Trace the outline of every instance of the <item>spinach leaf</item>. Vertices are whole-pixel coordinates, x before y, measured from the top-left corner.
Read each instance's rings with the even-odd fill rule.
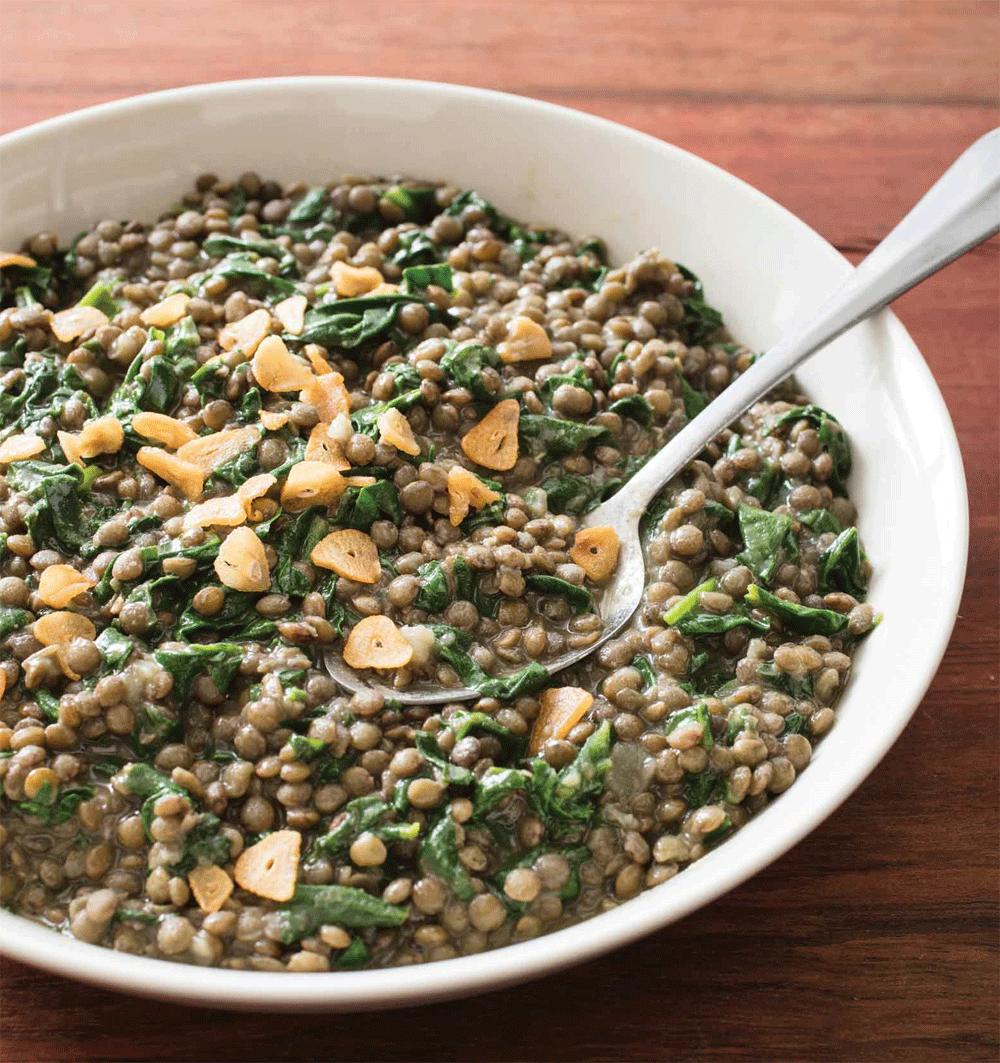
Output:
[[[183,839],[183,850],[179,859],[169,867],[179,875],[183,875],[198,866],[216,865],[221,866],[231,859],[231,840],[220,831],[221,823],[216,815],[209,813],[202,813],[198,821]]]
[[[785,717],[783,735],[794,734],[801,734],[805,730],[806,722],[806,718],[800,713],[794,712],[789,714]]]
[[[143,762],[132,762],[126,766],[118,776],[118,784],[130,795],[142,801],[140,816],[148,841],[153,841],[150,828],[154,813],[154,806],[161,797],[173,795],[180,796],[193,803],[191,796],[185,789],[168,777]]]
[[[692,721],[702,725],[702,738],[700,744],[708,750],[714,746],[711,725],[711,718],[705,701],[699,701],[695,705],[677,711],[671,714],[664,723],[664,734],[669,734],[683,723]]]
[[[504,677],[489,677],[471,657],[452,646],[438,642],[438,656],[452,666],[466,685],[476,687],[484,697],[494,697],[500,700],[511,700],[537,690],[549,678],[548,670],[536,662],[532,662],[523,669]]]
[[[455,599],[471,601],[476,607],[481,616],[495,618],[498,612],[501,595],[488,595],[481,591],[479,585],[480,577],[462,556],[456,556],[453,561],[452,571],[455,579]]]
[[[529,784],[530,778],[527,772],[516,769],[492,767],[476,780],[476,789],[473,798],[474,811],[473,816],[477,819],[482,819],[500,803],[512,794],[525,791]]]
[[[297,290],[296,285],[285,277],[272,275],[259,267],[256,263],[256,256],[249,252],[243,252],[236,254],[230,254],[203,276],[202,285],[211,278],[223,278],[231,282],[248,287],[252,291],[270,299],[279,299],[294,294]]]
[[[108,625],[95,640],[95,644],[100,651],[108,668],[114,670],[120,669],[131,655],[135,647],[135,641],[115,627]]]
[[[756,473],[747,480],[745,487],[745,492],[759,500],[765,509],[772,501],[780,479],[780,467],[775,463],[765,458]]]
[[[642,690],[646,690],[656,684],[656,675],[652,663],[648,655],[642,654],[637,654],[631,662],[631,666],[639,672],[643,680]]]
[[[492,736],[500,741],[503,757],[508,760],[517,760],[523,755],[527,742],[527,735],[518,735],[492,717],[484,713],[459,710],[448,719],[448,726],[454,733],[456,740],[460,740],[475,732],[482,732]]]
[[[213,233],[202,242],[202,250],[208,255],[221,257],[231,254],[242,256],[252,254],[264,258],[272,258],[279,262],[279,272],[284,276],[298,277],[299,273],[298,263],[293,254],[281,245],[272,241],[260,239],[241,239],[227,234]]]
[[[722,314],[705,302],[702,282],[694,273],[679,263],[677,269],[688,280],[694,282],[694,288],[692,294],[681,300],[684,311],[684,317],[680,325],[679,330],[688,346],[700,345],[713,336],[723,324]]]
[[[791,517],[750,506],[742,503],[738,512],[740,529],[745,549],[738,555],[737,560],[751,569],[757,577],[766,582],[770,582],[780,565],[798,559],[798,550],[793,531],[793,521]]]
[[[397,205],[403,212],[405,219],[412,222],[425,221],[430,221],[437,212],[437,204],[434,186],[416,186],[402,187],[397,185],[389,188],[383,193],[383,197]]]
[[[594,391],[594,385],[590,376],[581,364],[577,364],[570,371],[551,375],[545,378],[538,387],[538,393],[544,402],[551,407],[553,395],[556,389],[564,384],[583,388],[593,395]]]
[[[154,650],[153,657],[174,679],[173,695],[177,704],[185,704],[195,677],[202,672],[207,672],[220,694],[224,695],[233,679],[238,672],[246,649],[234,643],[195,644],[177,644],[166,644]]]
[[[780,619],[786,629],[802,634],[817,634],[829,636],[840,633],[847,628],[848,616],[826,609],[816,609],[789,602],[773,594],[754,584],[748,589],[746,597],[755,605],[771,612]]]
[[[405,361],[400,361],[384,367],[384,370],[394,377],[397,396],[419,388],[422,381],[421,377],[415,366]]]
[[[34,698],[35,702],[42,711],[46,720],[53,722],[58,721],[59,711],[60,699],[50,692],[43,689],[39,689],[34,692]]]
[[[618,414],[619,416],[631,418],[646,428],[651,427],[654,415],[652,405],[643,395],[636,394],[612,402],[607,408],[607,412]]]
[[[419,859],[424,870],[436,876],[446,883],[460,900],[469,901],[475,896],[475,891],[460,861],[458,853],[456,825],[450,814],[446,810],[431,829],[420,848]]]
[[[748,713],[744,707],[738,706],[733,710],[728,718],[725,739],[727,744],[732,745],[739,734],[746,730],[756,732],[758,728],[756,718]]]
[[[63,466],[41,461],[28,460],[12,465],[7,474],[7,481],[11,489],[24,492],[33,504],[24,518],[36,546],[48,546],[71,553],[77,552],[89,536],[88,521],[84,519],[82,495],[85,473],[76,463]]]
[[[604,486],[593,477],[586,477],[573,474],[564,474],[543,481],[540,487],[546,492],[549,511],[556,513],[570,513],[576,515],[584,515],[602,501]]]
[[[379,437],[378,420],[385,411],[392,408],[398,409],[404,412],[422,401],[422,396],[418,388],[403,393],[386,402],[375,402],[351,414],[351,420],[352,426],[356,432],[368,435],[376,441]]]
[[[393,252],[391,260],[393,264],[406,267],[422,264],[431,264],[438,261],[438,248],[427,232],[420,229],[415,229],[404,232],[399,235],[397,249]]]
[[[327,200],[327,189],[321,185],[309,189],[292,207],[287,216],[287,221],[294,223],[302,223],[315,220],[322,212]]]
[[[525,577],[525,582],[529,588],[541,594],[550,594],[565,597],[576,614],[593,612],[593,599],[591,594],[586,588],[550,575],[531,573]]]
[[[707,500],[704,505],[704,511],[710,516],[723,523],[728,523],[736,519],[736,513],[723,504],[711,500]]]
[[[166,709],[148,702],[142,702],[133,708],[137,720],[130,734],[138,756],[145,759],[159,751],[165,744],[180,737],[183,729],[181,720]]]
[[[419,265],[403,268],[403,283],[405,290],[408,294],[419,294],[425,292],[427,288],[433,285],[444,289],[450,293],[453,289],[453,279],[451,266],[447,264],[437,264],[433,265]]]
[[[402,522],[403,516],[396,486],[391,480],[381,480],[374,484],[363,487],[348,487],[341,499],[332,521],[334,525],[368,532],[374,522],[385,517],[398,525]]]
[[[9,634],[21,630],[32,620],[32,616],[25,610],[9,607],[0,607],[0,639],[6,638]]]
[[[862,565],[865,555],[861,547],[856,527],[850,527],[839,534],[820,554],[819,575],[820,591],[827,592],[837,590],[847,593],[862,602],[867,592],[867,584]]]
[[[97,281],[78,302],[78,306],[92,306],[104,313],[110,319],[117,315],[121,309],[121,304],[111,296],[111,283]]]
[[[352,928],[381,927],[399,927],[407,920],[408,908],[389,904],[357,888],[335,885],[300,884],[296,886],[291,900],[281,909],[283,926],[279,938],[282,944],[291,944],[310,934],[321,926],[331,924]]]
[[[686,775],[683,785],[683,793],[689,809],[693,809],[722,800],[725,795],[725,778],[719,771],[707,768],[698,773]]]
[[[844,482],[851,471],[852,460],[849,442],[839,422],[832,414],[815,404],[790,409],[771,421],[768,430],[770,434],[787,424],[803,419],[811,421],[817,428],[820,441],[827,449],[833,462],[834,469],[829,481],[830,487],[842,494],[844,490]]]
[[[343,299],[313,307],[306,313],[303,332],[291,338],[303,344],[316,343],[333,350],[353,350],[364,344],[385,339],[393,326],[399,309],[415,299],[413,295],[389,293]]]
[[[799,677],[789,673],[781,672],[771,661],[760,665],[758,669],[758,679],[770,684],[773,688],[798,700],[812,698],[814,693],[814,682],[811,676]],[[716,696],[720,696],[720,692],[716,691]],[[728,689],[727,694],[733,692]]]
[[[826,509],[814,509],[797,514],[797,519],[818,534],[830,533],[839,534],[843,529],[839,521],[832,512]]]
[[[314,859],[322,855],[332,858],[347,850],[362,833],[370,832],[385,840],[396,841],[414,840],[418,835],[420,828],[419,823],[382,823],[383,817],[392,811],[390,805],[375,793],[351,800],[333,819],[329,831],[315,840],[308,857]]]
[[[371,953],[362,938],[356,936],[348,946],[337,957],[335,961],[338,967],[352,970],[364,967],[371,960]]]
[[[731,612],[720,614],[706,612],[698,613],[689,613],[676,622],[675,626],[682,634],[692,636],[719,634],[742,626],[749,627],[760,633],[767,633],[770,629],[770,623],[766,620],[757,619],[740,606],[736,606]]]
[[[469,341],[458,344],[449,343],[449,348],[438,363],[454,387],[463,387],[470,391],[476,400],[484,402],[494,402],[498,397],[487,389],[483,379],[484,368],[500,369],[502,363],[495,348]]]
[[[64,790],[56,797],[49,782],[45,781],[33,799],[14,803],[14,807],[23,813],[37,819],[46,826],[53,826],[66,822],[75,815],[80,804],[94,796],[94,790],[89,787],[81,787]]]
[[[604,779],[610,762],[611,734],[610,721],[605,721],[586,741],[574,760],[558,773],[542,758],[532,760],[532,772],[526,791],[526,797],[530,806],[547,825],[549,837],[556,840],[590,822],[595,814],[604,788]]]
[[[189,602],[179,616],[174,634],[179,639],[189,641],[200,635],[211,633],[217,636],[236,636],[247,641],[266,639],[277,629],[274,621],[261,617],[256,613],[255,603],[259,595],[235,591],[229,588],[222,588],[225,592],[225,599],[222,609],[212,616],[205,617],[198,613]]]
[[[311,591],[312,585],[308,577],[297,565],[310,560],[312,551],[328,532],[328,522],[320,515],[323,507],[312,507],[293,518],[278,538],[274,547],[279,557],[274,570],[273,584],[282,593],[295,597],[303,597]]]
[[[448,587],[448,583],[443,564],[438,561],[429,561],[418,568],[417,573],[420,583],[420,587],[416,598],[414,602],[414,606],[429,613],[442,613],[451,600],[451,594]]]
[[[556,457],[582,453],[589,444],[608,436],[606,427],[534,414],[522,414],[519,421],[519,431],[525,451],[535,456],[545,455]]]
[[[664,621],[669,625],[674,625],[690,613],[698,606],[701,594],[714,591],[717,582],[714,577],[695,587],[669,609],[664,615]]]
[[[708,400],[703,392],[693,387],[685,378],[681,376],[682,399],[686,415],[689,421],[694,419],[708,404]]]

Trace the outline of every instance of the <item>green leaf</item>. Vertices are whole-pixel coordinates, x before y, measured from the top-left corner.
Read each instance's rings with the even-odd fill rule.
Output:
[[[838,420],[826,410],[814,404],[792,408],[771,421],[767,431],[772,434],[785,425],[803,419],[811,421],[817,428],[820,441],[827,449],[834,464],[833,474],[828,481],[832,489],[842,494],[844,490],[844,482],[851,471],[852,460],[849,442]]]
[[[256,256],[248,252],[243,252],[236,254],[230,254],[203,276],[202,287],[210,278],[222,278],[232,283],[247,287],[266,298],[273,299],[280,299],[296,293],[296,285],[285,277],[272,275],[261,269],[255,263]],[[303,342],[309,342],[302,337]]]
[[[403,268],[403,284],[407,293],[419,294],[425,292],[427,288],[433,285],[444,289],[450,293],[453,289],[453,278],[451,266],[447,264],[436,264],[432,265],[419,265]]]
[[[438,363],[441,369],[448,378],[452,387],[462,387],[470,391],[477,401],[494,403],[499,397],[488,390],[483,379],[483,370],[487,368],[498,370],[502,367],[498,353],[493,347],[469,341],[460,343],[448,342],[448,349]]]
[[[32,616],[25,610],[9,607],[0,607],[0,639],[6,638],[10,634],[20,630],[32,621]]]
[[[234,643],[197,644],[182,645],[178,643],[160,647],[154,650],[153,656],[160,665],[174,677],[173,698],[179,704],[185,704],[195,677],[206,671],[220,694],[224,695],[238,671],[246,649]]]
[[[134,640],[115,627],[110,625],[101,631],[95,642],[103,657],[106,665],[109,669],[118,670],[125,664],[135,647]]]
[[[683,785],[683,793],[689,809],[693,810],[702,806],[722,800],[725,795],[725,779],[720,772],[707,768],[698,773],[686,775]]]
[[[286,217],[289,222],[298,223],[312,221],[319,217],[327,201],[327,189],[321,185],[309,189],[293,206]]]
[[[363,940],[359,937],[355,937],[348,946],[337,957],[335,961],[338,967],[352,970],[364,967],[371,960],[371,953]]]
[[[79,301],[78,306],[91,306],[101,311],[110,319],[117,315],[121,309],[121,304],[112,297],[110,283],[97,281]]]
[[[338,300],[313,307],[306,313],[303,332],[290,338],[303,344],[316,343],[333,350],[353,350],[364,344],[384,340],[394,325],[397,313],[402,306],[415,300],[414,294],[388,293]]]
[[[582,453],[590,444],[608,437],[608,430],[600,425],[593,425],[536,414],[522,414],[519,421],[519,431],[525,451],[535,456],[546,455],[552,457],[558,457]]]
[[[638,393],[612,402],[607,408],[607,412],[614,413],[624,417],[629,417],[646,428],[650,428],[653,422],[654,415],[652,406],[646,398]]]
[[[279,939],[282,944],[292,944],[326,924],[334,924],[355,929],[370,927],[399,927],[407,920],[408,908],[389,904],[357,888],[335,885],[298,884],[289,903],[281,909],[283,926]]]
[[[291,252],[278,243],[258,238],[242,239],[227,234],[213,233],[202,242],[202,249],[206,254],[221,257],[232,254],[243,256],[250,254],[263,258],[272,258],[279,262],[279,272],[284,276],[298,277],[299,269],[297,261]]]
[[[656,675],[650,658],[644,654],[637,654],[633,659],[631,663],[632,667],[639,671],[643,679],[643,690],[647,689],[655,685],[656,681]]]
[[[711,578],[695,587],[669,609],[664,615],[664,621],[669,625],[674,625],[698,606],[701,594],[714,591],[716,586],[716,578]]]
[[[812,608],[789,602],[754,584],[748,589],[746,597],[755,605],[772,613],[779,618],[786,629],[802,634],[836,635],[848,627],[848,616],[830,610]]]
[[[538,394],[550,408],[555,390],[562,385],[569,385],[586,389],[592,396],[594,392],[593,381],[582,364],[577,364],[568,372],[554,374],[545,378],[538,387]]]
[[[403,516],[396,486],[391,480],[382,480],[374,484],[363,487],[348,487],[341,499],[332,521],[334,525],[361,530],[367,532],[375,521],[386,517],[398,526],[402,522]]]
[[[94,796],[94,790],[88,786],[64,790],[56,797],[49,782],[45,781],[33,799],[14,803],[14,807],[24,814],[34,817],[46,826],[55,826],[68,821],[75,815],[80,804]]]
[[[770,623],[766,620],[757,619],[751,615],[742,606],[736,605],[733,610],[725,614],[705,612],[698,613],[690,612],[677,621],[674,626],[684,635],[697,636],[723,633],[738,627],[749,627],[763,635],[770,631]]]
[[[162,797],[173,795],[183,797],[190,802],[194,802],[189,792],[171,779],[145,763],[139,762],[132,762],[123,769],[117,778],[118,787],[142,802],[140,818],[149,841],[153,841],[150,829],[155,804]]]
[[[527,587],[541,594],[550,594],[565,597],[577,615],[593,611],[593,598],[590,592],[586,588],[551,575],[529,573],[525,578]]]
[[[459,859],[455,821],[446,810],[426,837],[420,849],[419,860],[425,871],[436,876],[447,884],[461,901],[470,901],[475,895],[475,891]]]
[[[536,662],[532,662],[523,669],[504,677],[489,677],[471,657],[453,646],[445,645],[438,642],[438,656],[452,666],[465,684],[476,688],[485,697],[494,697],[500,700],[511,700],[530,693],[538,689],[545,683],[549,676],[548,670]]]
[[[803,524],[809,527],[818,535],[828,533],[839,534],[843,529],[839,521],[832,512],[826,509],[815,509],[799,513],[796,518]]]
[[[391,806],[375,793],[351,800],[331,821],[331,827],[326,834],[317,838],[309,852],[309,860],[322,856],[333,858],[348,850],[355,840],[363,833],[369,832],[388,840],[413,840],[418,836],[420,828],[418,823],[388,824],[382,823],[383,818],[392,812]]]
[[[819,567],[819,587],[822,592],[841,591],[851,595],[862,602],[867,594],[867,583],[862,566],[865,556],[860,544],[857,527],[850,527],[839,534],[821,553]]]
[[[742,503],[738,511],[740,530],[744,543],[744,549],[738,556],[737,560],[748,567],[757,577],[766,582],[770,582],[781,564],[797,560],[798,550],[793,531],[793,521],[791,517]]]
[[[784,729],[782,733],[785,735],[792,734],[799,734],[803,733],[807,722],[805,717],[801,713],[794,712],[787,715],[784,719]]]
[[[671,714],[664,723],[664,734],[668,735],[684,722],[693,721],[701,725],[703,729],[700,745],[709,750],[714,745],[711,726],[711,718],[705,701],[699,701],[695,705],[677,711]]]
[[[213,865],[220,866],[228,862],[232,855],[230,839],[220,831],[221,823],[216,815],[209,813],[202,813],[197,823],[183,839],[183,850],[179,860],[168,866],[179,875],[184,875],[195,867]]]
[[[688,346],[701,345],[711,338],[723,324],[722,314],[704,301],[704,293],[701,281],[694,273],[678,263],[678,270],[686,279],[694,282],[695,286],[693,293],[682,300],[684,315],[679,330]]]
[[[682,376],[681,380],[682,398],[686,415],[689,421],[694,419],[708,404],[708,400],[703,392],[695,388]]]
[[[418,568],[417,573],[420,583],[420,587],[414,603],[415,607],[432,614],[442,613],[452,599],[444,567],[440,561],[429,561]]]

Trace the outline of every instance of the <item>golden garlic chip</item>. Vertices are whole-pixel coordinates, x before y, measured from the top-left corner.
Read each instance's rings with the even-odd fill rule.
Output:
[[[300,401],[315,406],[321,422],[331,422],[340,414],[350,414],[350,397],[344,385],[342,374],[331,371],[315,376],[300,392]]]
[[[190,426],[171,416],[155,412],[141,411],[132,417],[132,427],[135,432],[144,437],[161,443],[175,450],[198,436]]]
[[[273,309],[274,314],[288,333],[298,335],[304,330],[304,315],[308,304],[305,295],[292,295],[276,304]]]
[[[487,468],[498,471],[507,471],[516,464],[518,456],[518,432],[520,405],[516,399],[505,399],[498,404],[461,439],[461,448],[470,459]]]
[[[212,498],[195,506],[184,515],[183,526],[186,531],[198,527],[225,526],[233,527],[243,524],[247,518],[247,512],[243,499],[236,494]]]
[[[254,845],[244,850],[237,859],[234,868],[234,876],[237,884],[244,889],[259,896],[275,901],[287,901],[292,897],[297,879],[302,834],[294,830],[279,830],[267,835]]]
[[[582,529],[576,532],[573,545],[568,552],[571,559],[581,568],[591,580],[598,582],[607,578],[614,570],[618,563],[620,544],[615,530],[609,526],[603,526]]]
[[[222,465],[226,464],[255,446],[260,439],[260,432],[254,425],[240,428],[225,430],[198,437],[182,445],[177,452],[177,457],[196,466],[206,473],[210,473]]]
[[[75,306],[52,315],[51,328],[52,332],[60,342],[69,342],[76,339],[87,332],[101,327],[109,323],[108,316],[95,307],[87,306]]]
[[[321,461],[304,460],[293,465],[281,490],[280,499],[282,507],[290,512],[298,512],[316,505],[329,505],[343,494],[346,488],[343,477],[333,466]]]
[[[232,893],[234,888],[233,881],[223,868],[212,865],[197,867],[188,874],[188,882],[192,893],[200,909],[207,914],[219,911]]]
[[[111,414],[86,423],[80,433],[57,432],[57,437],[69,462],[77,462],[106,453],[116,453],[124,443],[124,429],[118,419]]]
[[[497,350],[501,360],[505,363],[546,360],[552,357],[552,344],[544,327],[527,316],[520,316],[513,319],[508,326],[507,339],[498,345]]]
[[[271,314],[266,309],[257,309],[238,321],[226,325],[218,334],[218,341],[223,350],[242,352],[246,358],[252,357],[260,344],[271,333]]]
[[[363,619],[352,628],[343,651],[344,660],[350,667],[359,669],[370,668],[380,669],[401,667],[409,663],[413,656],[413,647],[391,620],[383,615],[373,615]]]
[[[137,453],[137,462],[162,479],[181,490],[189,500],[194,501],[201,497],[204,487],[205,472],[196,465],[182,459],[178,456],[157,448],[143,447]]]
[[[259,343],[253,356],[252,365],[254,376],[259,384],[266,390],[277,393],[298,391],[308,386],[314,378],[314,373],[294,358],[283,341],[277,336],[268,336]]]
[[[43,646],[55,646],[68,643],[77,638],[94,639],[97,633],[94,624],[86,617],[74,612],[53,612],[42,615],[35,621],[32,629],[35,637]]]
[[[255,521],[263,519],[263,514],[258,501],[265,497],[278,481],[270,472],[254,475],[237,488],[237,495],[244,507],[248,520]]]
[[[264,547],[260,538],[250,529],[244,526],[235,528],[222,543],[214,563],[214,569],[224,585],[239,591],[260,592],[267,591],[272,583]]]
[[[540,709],[532,728],[528,752],[532,755],[537,755],[548,740],[565,738],[594,702],[593,694],[577,687],[547,688],[539,697]]]
[[[191,297],[184,293],[179,292],[169,296],[144,310],[140,315],[140,320],[143,325],[163,328],[173,325],[186,316],[188,303]]]
[[[341,441],[330,436],[330,423],[321,421],[312,428],[305,451],[305,460],[321,462],[328,464],[335,469],[342,472],[348,470],[351,466],[345,455],[344,445]]]
[[[0,444],[0,464],[8,464],[29,459],[46,450],[46,443],[42,438],[32,433],[22,433],[11,435]]]
[[[398,409],[390,408],[378,417],[377,424],[380,435],[380,442],[392,445],[398,450],[414,457],[420,453],[420,448],[408,420]]]
[[[269,431],[278,431],[288,423],[289,419],[289,412],[275,412],[263,410],[260,413],[260,420],[265,429]]]
[[[319,567],[331,570],[346,578],[368,584],[377,582],[381,574],[381,565],[376,544],[367,533],[352,529],[340,529],[327,534],[312,550],[310,560]]]
[[[95,586],[95,582],[73,567],[65,564],[57,564],[46,567],[40,574],[37,594],[42,601],[51,608],[63,609],[75,598]]]
[[[449,496],[449,518],[452,525],[457,526],[465,519],[471,507],[480,508],[492,502],[499,500],[502,496],[490,488],[471,472],[459,466],[455,466],[448,472],[447,485]]]
[[[5,251],[0,251],[0,269],[6,268],[11,266],[25,268],[32,268],[37,265],[36,261],[28,255],[22,253]]]
[[[367,294],[380,286],[385,281],[382,273],[374,267],[357,267],[338,261],[333,264],[330,270],[330,275],[337,295],[343,297],[352,297]]]

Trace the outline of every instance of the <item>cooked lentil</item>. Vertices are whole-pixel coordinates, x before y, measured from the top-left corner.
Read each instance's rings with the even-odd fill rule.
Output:
[[[560,683],[572,696],[543,699],[546,659],[599,638],[599,587],[572,558],[577,519],[610,493],[754,359],[728,336],[693,274],[654,251],[609,269],[601,242],[516,224],[474,192],[416,182],[348,179],[307,190],[245,174],[232,183],[208,174],[156,223],[101,221],[64,251],[48,232],[24,243],[37,265],[6,264],[0,290],[0,735],[0,902],[75,938],[135,953],[236,969],[314,971],[423,962],[492,948],[578,922],[666,881],[756,814],[809,764],[814,741],[831,728],[856,644],[879,619],[864,599],[870,573],[844,489],[851,454],[838,422],[786,384],[721,435],[661,495],[644,524],[650,581],[632,624]],[[388,673],[396,685],[476,683],[483,697],[434,712],[364,692],[346,697],[317,665],[317,649],[336,644],[368,617],[367,661],[406,658]]]

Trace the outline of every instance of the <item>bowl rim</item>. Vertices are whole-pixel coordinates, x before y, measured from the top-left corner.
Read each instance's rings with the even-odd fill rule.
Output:
[[[471,995],[543,976],[628,944],[685,916],[747,880],[800,842],[850,796],[884,757],[918,707],[936,673],[950,639],[963,589],[968,552],[968,495],[961,454],[948,409],[927,364],[900,321],[890,310],[878,315],[890,343],[917,378],[941,427],[944,457],[953,474],[954,556],[942,559],[955,574],[936,634],[935,642],[919,675],[910,676],[913,704],[873,746],[865,746],[844,769],[838,787],[810,804],[787,809],[782,829],[767,836],[754,854],[730,866],[722,862],[708,884],[682,874],[613,910],[536,939],[477,954],[416,966],[330,974],[236,971],[130,955],[75,940],[0,909],[0,953],[60,975],[123,992],[208,1007],[278,1011],[371,1011]],[[830,243],[788,209],[721,167],[650,134],[571,108],[505,92],[434,81],[371,77],[308,75],[304,76],[229,80],[161,90],[83,108],[0,136],[0,153],[106,117],[126,117],[163,104],[212,99],[297,86],[344,90],[388,88],[439,99],[450,97],[508,109],[509,113],[547,114],[582,128],[609,130],[728,183],[784,215],[842,277],[854,268]],[[711,852],[699,864],[715,863]]]

